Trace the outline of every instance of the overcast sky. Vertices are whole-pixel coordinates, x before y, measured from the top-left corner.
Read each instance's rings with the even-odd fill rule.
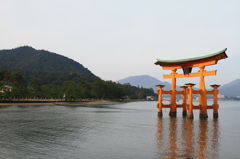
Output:
[[[165,60],[172,60],[202,56],[220,51],[225,48],[229,48],[226,52],[229,58],[219,61],[217,65],[205,67],[207,71],[217,69],[217,76],[211,76],[205,77],[206,81],[206,85],[215,84],[223,85],[236,79],[240,78],[240,1],[238,0],[164,0],[0,0],[0,49],[10,49],[25,45],[31,46],[36,49],[42,49],[59,54],[63,55],[80,63],[85,67],[104,80],[110,80],[114,81],[131,76],[142,75],[150,75],[162,81],[172,81],[169,79],[163,79],[162,74],[170,74],[170,71],[162,70],[160,66],[154,64],[157,58]],[[189,82],[198,83],[199,78],[186,78],[178,80],[177,84],[182,85]]]

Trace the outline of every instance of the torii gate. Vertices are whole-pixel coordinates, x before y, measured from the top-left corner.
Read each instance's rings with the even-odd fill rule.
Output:
[[[205,66],[217,64],[218,60],[224,59],[228,57],[225,52],[227,48],[215,53],[204,56],[193,58],[177,60],[161,60],[157,59],[156,65],[160,65],[163,69],[167,69],[172,71],[172,73],[168,75],[163,75],[163,79],[171,78],[172,80],[171,87],[171,91],[165,91],[161,89],[165,86],[163,85],[157,85],[158,89],[157,94],[158,92],[158,102],[157,106],[158,110],[158,116],[162,116],[162,108],[170,108],[169,116],[176,116],[176,107],[183,107],[183,116],[187,116],[189,118],[193,118],[193,109],[200,109],[200,118],[206,118],[208,117],[207,113],[207,109],[213,109],[213,117],[218,119],[218,103],[217,99],[218,89],[219,85],[211,85],[214,89],[211,91],[207,91],[205,86],[204,77],[207,76],[216,75],[216,70],[210,71],[206,71]],[[192,88],[195,84],[190,83],[184,84],[187,86],[182,86],[182,91],[176,91],[176,78],[186,78],[188,77],[200,77],[199,90],[193,90]],[[170,104],[165,106],[162,102],[162,94],[170,94]],[[193,106],[192,101],[192,94],[199,94],[199,106]],[[212,106],[207,106],[207,94],[214,94],[214,102]],[[183,102],[180,106],[176,104],[176,94],[182,94],[182,98]],[[199,67],[200,71],[192,73],[192,67]],[[178,74],[176,69],[182,69],[184,74]],[[186,95],[188,95],[188,104],[186,101]],[[188,113],[185,111],[188,110]]]

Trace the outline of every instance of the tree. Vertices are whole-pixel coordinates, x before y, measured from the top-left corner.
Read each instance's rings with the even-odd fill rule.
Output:
[[[19,85],[25,84],[25,82],[23,76],[18,72],[14,73],[11,73],[11,75],[9,79],[9,83],[10,81],[13,85],[17,86],[21,86]]]
[[[24,84],[22,84],[18,86],[13,86],[12,92],[11,92],[13,97],[18,98],[22,98],[27,96],[29,92],[28,93],[28,89],[26,85]]]
[[[100,80],[93,82],[92,85],[92,93],[95,98],[101,99],[105,98],[108,91],[107,86],[104,81]]]
[[[28,88],[29,90],[29,97],[37,98],[42,97],[42,92],[41,88],[38,84],[36,80],[32,80],[29,84]]]
[[[77,88],[78,88],[76,82],[72,81],[65,81],[63,84],[62,88],[64,93],[65,93],[65,99],[71,101],[77,99],[79,92]]]
[[[49,84],[50,85],[42,85],[41,88],[43,94],[41,95],[45,98],[63,98],[63,94],[64,94],[62,91],[61,86],[57,86]]]
[[[85,81],[81,81],[83,82],[80,82],[79,87],[79,97],[82,98],[93,98],[92,91],[91,92],[92,88],[91,83]]]

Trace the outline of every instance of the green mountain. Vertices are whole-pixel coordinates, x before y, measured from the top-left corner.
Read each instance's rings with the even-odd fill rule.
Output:
[[[19,72],[23,75],[27,82],[28,82],[34,79],[41,85],[48,84],[52,84],[57,85],[61,84],[65,81],[74,81],[78,82],[83,81],[91,82],[92,81],[99,80],[100,78],[96,76],[89,70],[79,63],[73,60],[58,54],[43,50],[37,50],[31,47],[27,46],[22,46],[24,47],[19,47],[14,49],[8,50],[0,50],[0,68],[8,70],[14,72]]]

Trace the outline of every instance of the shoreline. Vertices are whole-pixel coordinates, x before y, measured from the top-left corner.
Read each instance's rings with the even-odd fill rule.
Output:
[[[0,106],[7,106],[20,105],[27,105],[25,106],[32,105],[37,105],[35,106],[40,105],[56,105],[53,103],[20,103],[11,102],[7,103],[0,103]]]
[[[55,106],[53,105],[60,106],[75,106],[92,105],[104,105],[117,104],[121,104],[129,102],[130,101],[91,101],[87,102],[83,101],[85,102],[24,102],[26,103],[22,102],[20,103],[16,102],[12,102],[0,103],[0,106],[15,106],[13,105],[25,106],[23,105],[30,106],[46,105]]]
[[[105,105],[118,104],[122,104],[127,102],[113,101],[90,101],[88,102],[58,102],[54,103],[55,105],[64,106],[76,106],[91,105]]]

